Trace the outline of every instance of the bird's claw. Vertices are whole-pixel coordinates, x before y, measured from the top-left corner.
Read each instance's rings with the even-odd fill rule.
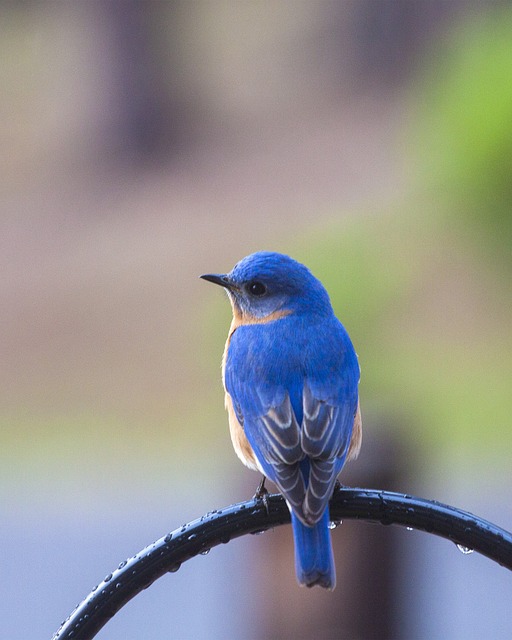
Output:
[[[335,482],[333,489],[333,492],[331,497],[335,495],[334,494],[345,487],[345,485],[341,484],[339,480],[337,479]]]

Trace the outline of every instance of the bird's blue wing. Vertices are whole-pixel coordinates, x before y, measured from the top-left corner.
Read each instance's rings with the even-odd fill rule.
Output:
[[[317,522],[324,511],[331,496],[336,479],[346,459],[350,446],[358,403],[358,385],[360,374],[357,357],[351,342],[345,330],[337,320],[333,319],[318,336],[316,341],[317,351],[312,357],[303,390],[303,418],[301,434],[301,447],[310,462],[309,480],[303,507],[304,514],[308,521]]]

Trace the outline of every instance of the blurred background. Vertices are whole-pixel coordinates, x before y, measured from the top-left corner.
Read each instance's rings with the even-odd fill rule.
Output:
[[[337,314],[351,334],[360,358],[364,437],[361,458],[343,471],[342,483],[402,491],[451,503],[512,530],[511,481],[512,415],[512,8],[508,2],[468,0],[292,0],[28,1],[1,4],[0,190],[0,378],[0,637],[9,639],[48,638],[81,599],[120,562],[154,540],[207,511],[251,497],[260,478],[240,465],[230,446],[219,364],[231,314],[224,294],[197,278],[200,273],[227,271],[243,256],[260,248],[285,252],[306,263],[328,288]],[[291,532],[288,527],[235,541],[187,563],[130,602],[97,636],[102,639],[331,638],[509,638],[512,630],[511,574],[476,554],[464,555],[450,542],[404,529],[345,522],[333,532],[338,575],[336,592],[299,590],[294,577]]]

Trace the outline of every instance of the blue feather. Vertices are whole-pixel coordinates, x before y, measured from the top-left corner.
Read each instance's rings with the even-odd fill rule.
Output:
[[[329,514],[328,509],[323,512],[321,520],[311,527],[304,525],[292,510],[291,516],[295,547],[295,562],[296,574],[299,584],[309,587],[317,585],[333,591],[336,583],[335,569],[329,525]]]

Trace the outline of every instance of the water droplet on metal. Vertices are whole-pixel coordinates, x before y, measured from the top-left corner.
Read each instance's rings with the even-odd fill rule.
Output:
[[[408,531],[412,531],[414,530],[413,527],[408,527],[410,526],[406,527],[407,532]]]
[[[181,565],[181,563],[179,562],[177,562],[168,569],[168,572],[172,573],[176,572],[180,569]]]
[[[167,545],[172,539],[172,533],[169,533],[165,536],[164,541]]]
[[[456,545],[460,552],[464,554],[464,555],[468,555],[474,552],[474,550],[470,548],[460,544],[458,544]]]
[[[210,549],[208,548],[200,552],[201,555],[207,555],[210,551]]]
[[[127,560],[122,561],[118,566],[118,569],[122,569],[127,564]]]
[[[104,582],[109,582],[112,578],[113,576],[111,572],[110,574],[109,574],[104,578]]]

